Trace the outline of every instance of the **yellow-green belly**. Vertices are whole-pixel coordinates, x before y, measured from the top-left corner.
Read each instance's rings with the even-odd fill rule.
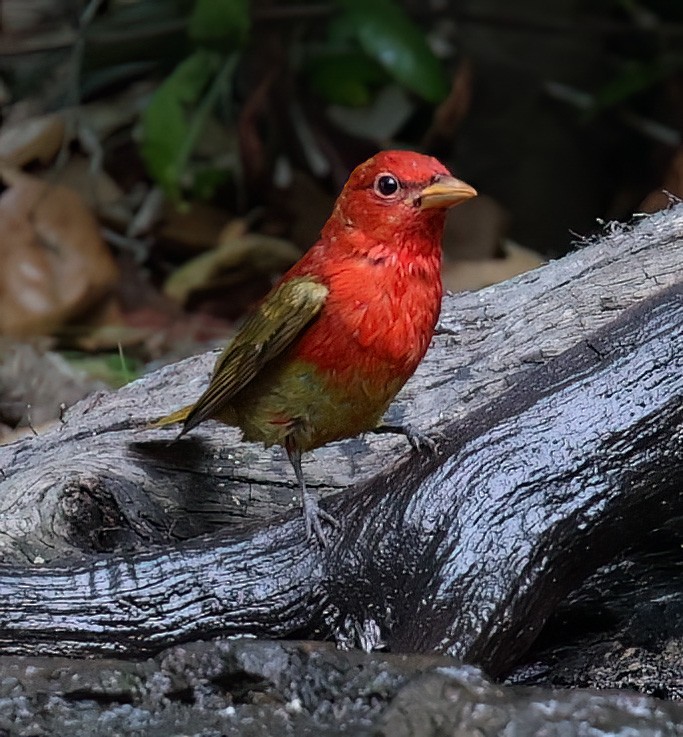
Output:
[[[229,406],[215,415],[215,419],[242,428],[244,440],[262,442],[267,446],[275,444],[288,445],[304,451],[313,449],[332,441],[355,436],[376,426],[405,380],[394,377],[381,377],[364,378],[358,375],[340,377],[325,375],[309,364],[298,360],[289,360],[281,363],[275,362],[259,374],[258,378],[233,398]]]

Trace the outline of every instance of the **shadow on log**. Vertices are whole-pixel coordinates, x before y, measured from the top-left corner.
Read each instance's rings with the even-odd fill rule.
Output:
[[[624,232],[618,230],[557,263],[481,293],[448,298],[435,346],[393,411],[442,439],[434,458],[412,456],[399,441],[357,439],[318,451],[305,473],[324,493],[352,487],[325,505],[342,522],[325,551],[306,543],[298,511],[271,518],[288,507],[296,491],[282,455],[238,442],[233,430],[211,426],[171,446],[172,432],[134,430],[197,395],[207,379],[212,357],[201,357],[162,370],[112,395],[99,396],[75,406],[63,427],[0,449],[2,521],[0,535],[8,562],[0,570],[0,647],[5,653],[146,655],[179,642],[218,635],[312,636],[400,651],[441,651],[483,666],[494,675],[504,674],[520,658],[559,601],[590,572],[625,549],[646,531],[681,513],[683,394],[683,207],[676,207]],[[21,560],[52,560],[49,566],[18,565]]]
[[[569,687],[633,690],[660,698],[683,701],[683,545],[683,527],[680,519],[672,519],[667,528],[658,528],[621,559],[603,566],[558,606],[529,652],[506,678],[508,683]]]

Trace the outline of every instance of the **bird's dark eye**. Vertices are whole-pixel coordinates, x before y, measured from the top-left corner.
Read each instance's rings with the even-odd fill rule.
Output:
[[[399,190],[400,186],[398,181],[392,174],[379,174],[375,181],[374,188],[381,197],[391,197]]]

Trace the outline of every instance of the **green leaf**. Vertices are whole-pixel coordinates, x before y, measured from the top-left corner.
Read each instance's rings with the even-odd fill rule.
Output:
[[[360,52],[329,53],[315,57],[308,62],[307,69],[309,81],[315,91],[329,102],[352,107],[366,106],[371,101],[374,90],[387,79],[386,73],[376,62]]]
[[[220,93],[225,87],[236,65],[237,57],[233,55],[224,58],[216,53],[200,49],[181,63],[156,91],[142,116],[142,135],[141,152],[149,173],[162,187],[169,197],[176,200],[180,198],[182,190],[192,183],[185,180],[191,155]]]
[[[213,167],[205,167],[196,169],[192,177],[193,183],[191,195],[192,199],[208,200],[212,198],[218,188],[231,180],[231,172],[224,169]]]
[[[113,388],[118,388],[138,378],[142,373],[142,366],[139,360],[125,355],[120,351],[115,353],[101,353],[97,355],[74,351],[67,351],[62,354],[67,361],[75,368],[86,373],[89,377],[102,381]]]
[[[337,0],[344,10],[341,27],[347,32],[352,28],[358,42],[367,55],[374,59],[398,82],[429,102],[436,103],[444,99],[448,91],[448,84],[440,63],[428,46],[421,31],[410,19],[399,6],[390,0]]]
[[[190,18],[188,32],[190,37],[197,42],[214,46],[218,43],[222,44],[226,43],[239,46],[245,42],[248,34],[250,22],[248,0],[196,0],[194,10]]]
[[[597,92],[592,114],[615,106],[655,85],[682,66],[683,58],[667,59],[661,58],[653,62],[644,62],[630,61],[625,64],[621,71]]]
[[[211,52],[198,50],[180,64],[168,78],[159,86],[142,116],[142,141],[141,152],[148,170],[153,177],[171,197],[177,199],[180,193],[180,183],[184,161],[180,161],[180,153],[184,148],[190,129],[188,114],[200,99],[210,79],[215,73],[218,63],[218,57]]]

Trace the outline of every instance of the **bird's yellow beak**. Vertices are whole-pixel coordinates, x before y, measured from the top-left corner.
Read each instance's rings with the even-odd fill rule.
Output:
[[[477,196],[477,191],[470,185],[456,178],[442,175],[439,179],[426,187],[421,191],[418,197],[418,206],[422,209],[439,208],[444,209],[449,208],[473,197]]]

